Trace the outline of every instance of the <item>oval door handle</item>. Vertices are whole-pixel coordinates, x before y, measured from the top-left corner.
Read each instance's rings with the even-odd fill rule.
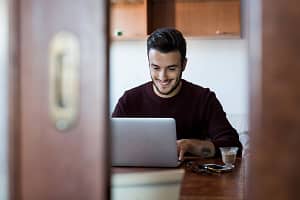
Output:
[[[79,109],[79,77],[80,47],[78,38],[73,34],[69,32],[60,32],[55,34],[53,38],[50,43],[49,54],[49,110],[51,118],[56,128],[61,131],[69,129],[75,122],[78,117]]]

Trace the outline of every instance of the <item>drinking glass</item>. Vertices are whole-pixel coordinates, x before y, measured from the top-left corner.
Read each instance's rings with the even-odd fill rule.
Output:
[[[222,160],[226,167],[229,167],[234,168],[234,164],[236,159],[236,155],[239,148],[237,147],[220,147],[221,154],[222,156]]]

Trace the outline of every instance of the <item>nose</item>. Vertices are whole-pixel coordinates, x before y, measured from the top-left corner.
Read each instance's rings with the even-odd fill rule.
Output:
[[[165,70],[161,70],[159,73],[159,79],[163,81],[166,80],[167,80],[167,74]]]

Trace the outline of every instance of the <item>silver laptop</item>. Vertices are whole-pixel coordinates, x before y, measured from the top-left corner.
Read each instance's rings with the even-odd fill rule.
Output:
[[[180,165],[178,159],[176,141],[176,127],[175,120],[171,118],[111,118],[112,142],[112,166],[124,166],[147,167],[176,167]]]

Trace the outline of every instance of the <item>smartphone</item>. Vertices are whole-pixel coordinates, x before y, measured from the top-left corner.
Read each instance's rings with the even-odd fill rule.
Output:
[[[227,172],[232,170],[234,168],[230,166],[221,165],[217,164],[202,164],[201,168],[203,168],[210,171],[215,172]]]

